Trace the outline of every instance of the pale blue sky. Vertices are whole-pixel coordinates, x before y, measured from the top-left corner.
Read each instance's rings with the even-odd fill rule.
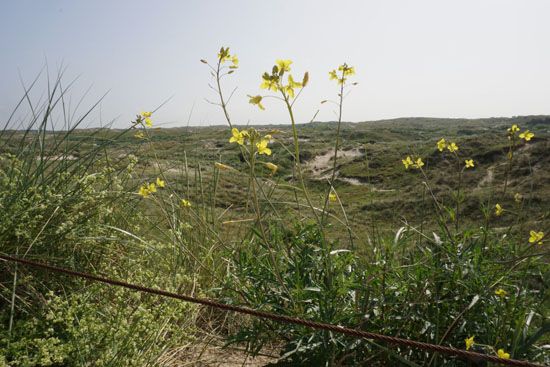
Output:
[[[265,102],[267,110],[262,112],[247,103],[246,94],[259,94],[260,73],[270,69],[275,58],[291,58],[296,73],[310,72],[310,82],[297,106],[297,118],[307,122],[319,107],[318,121],[335,119],[333,106],[318,102],[336,97],[336,85],[328,80],[328,71],[344,61],[356,67],[358,85],[345,101],[344,120],[359,121],[409,116],[478,117],[550,114],[550,0],[507,0],[325,1],[83,1],[45,1],[1,0],[0,47],[2,51],[0,74],[0,115],[6,115],[22,94],[18,71],[28,83],[42,67],[46,57],[51,70],[62,62],[68,66],[67,78],[82,75],[72,96],[75,100],[92,84],[88,104],[108,90],[109,94],[101,106],[102,120],[117,119],[115,126],[124,127],[137,111],[153,108],[172,95],[173,99],[156,114],[155,120],[167,126],[185,125],[192,104],[195,104],[191,125],[224,124],[222,112],[203,100],[216,98],[207,85],[210,79],[208,68],[199,62],[202,57],[213,61],[220,46],[229,46],[241,59],[240,69],[226,84],[227,91],[239,86],[229,109],[237,123],[289,123],[283,105],[273,100]],[[99,124],[98,112],[93,123]]]

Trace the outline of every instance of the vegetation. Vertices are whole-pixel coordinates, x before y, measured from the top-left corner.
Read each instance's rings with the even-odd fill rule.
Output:
[[[292,109],[310,80],[307,72],[296,78],[291,60],[279,60],[261,76],[261,87],[268,95],[249,95],[249,102],[262,110],[278,103],[289,113],[290,126],[238,126],[233,123],[222,82],[238,70],[238,58],[222,47],[214,63],[200,60],[211,70],[219,104],[229,127],[156,129],[154,112],[141,112],[127,129],[77,129],[90,113],[71,121],[63,103],[67,91],[57,78],[45,104],[33,105],[24,98],[32,118],[26,130],[11,129],[11,117],[0,136],[0,191],[2,252],[57,264],[146,285],[283,314],[511,358],[549,363],[549,301],[548,229],[550,164],[548,132],[550,117],[540,116],[470,120],[417,118],[355,123],[342,121],[346,95],[353,89],[355,69],[345,63],[328,73],[335,85],[337,121],[299,124]],[[254,356],[267,347],[281,352],[276,365],[426,365],[464,366],[472,362],[323,332],[231,314],[222,316],[188,304],[115,289],[4,263],[0,279],[0,366],[111,365],[175,365],[179,345],[205,342],[205,325],[211,325],[229,344],[238,343]],[[52,131],[49,127],[55,118],[65,118],[66,131]]]

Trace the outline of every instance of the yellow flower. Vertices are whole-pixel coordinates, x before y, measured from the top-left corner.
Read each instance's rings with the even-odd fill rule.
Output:
[[[501,205],[497,203],[495,206],[495,215],[498,216],[502,215],[502,214],[504,210],[501,206]]]
[[[417,158],[417,159],[414,165],[414,168],[418,168],[419,169],[424,166],[424,163],[421,158]]]
[[[474,161],[471,159],[467,160],[465,160],[465,168],[473,168],[474,166]]]
[[[530,231],[530,235],[529,242],[532,243],[536,243],[540,245],[542,245],[542,241],[544,237],[544,232],[541,231],[537,232],[533,230]]]
[[[137,131],[134,135],[134,137],[139,139],[143,139],[145,136],[142,131]]]
[[[530,132],[529,130],[525,130],[524,132],[519,135],[519,137],[525,140],[525,141],[529,141],[535,136],[534,133]]]
[[[468,350],[475,344],[474,337],[475,336],[472,336],[466,339],[465,340],[466,350]]]
[[[331,202],[335,202],[337,201],[337,197],[335,193],[331,192],[329,195],[329,201]]]
[[[355,70],[354,67],[351,67],[344,63],[345,64],[340,65],[338,69],[340,71],[342,71],[344,76],[350,76],[355,74]]]
[[[515,193],[514,196],[514,200],[518,203],[520,203],[521,202],[523,197],[522,196],[520,193]]]
[[[144,119],[146,126],[151,127],[153,126],[152,121],[150,117],[148,117]]]
[[[260,142],[256,143],[257,149],[259,154],[271,155],[271,149],[267,146],[269,142],[270,141],[266,139],[262,139]]]
[[[215,162],[215,167],[221,170],[233,170],[233,168],[227,165],[223,164],[219,162]]]
[[[261,102],[262,102],[263,97],[259,95],[255,96],[252,96],[248,95],[250,104],[257,105],[261,110],[265,110],[265,108]]]
[[[286,93],[287,93],[290,98],[294,98],[295,97],[294,88],[300,88],[302,87],[302,83],[298,82],[295,82],[291,74],[289,74],[288,77],[288,84],[285,88]]]
[[[440,139],[437,143],[437,147],[440,152],[442,152],[444,150],[446,146],[446,142],[444,138]]]
[[[151,117],[152,113],[153,112],[141,112],[141,116],[144,118],[147,118]]]
[[[231,69],[235,69],[238,68],[239,64],[239,60],[237,56],[235,55],[234,54],[231,58],[231,61],[233,65],[230,66]]]
[[[504,289],[500,288],[494,291],[495,295],[500,296],[498,297],[504,298],[507,294],[507,293]]]
[[[146,198],[151,194],[156,192],[157,191],[155,183],[151,183],[149,184],[145,184],[141,186],[138,192],[139,195],[145,198]]]
[[[268,163],[264,163],[266,167],[270,170],[272,174],[275,174],[277,172],[278,168],[278,166],[270,162],[266,162]]]
[[[246,130],[244,130],[240,132],[237,128],[232,128],[231,133],[232,131],[232,136],[229,140],[230,143],[236,142],[237,143],[240,145],[244,145],[244,140],[246,135],[247,136]]]
[[[498,349],[497,353],[498,357],[504,359],[508,359],[510,358],[510,354],[506,352],[502,349]]]
[[[142,185],[139,190],[138,193],[138,194],[144,198],[146,198],[150,195],[150,191],[149,191],[147,186],[146,185]]]
[[[298,82],[295,82],[291,74],[288,75],[288,80],[289,86],[291,86],[293,88],[298,88],[302,87],[302,83]]]
[[[348,66],[348,65],[344,63],[338,67],[338,71],[342,72],[340,77],[336,70],[329,71],[329,76],[330,80],[337,80],[340,85],[344,84],[347,79],[348,78],[345,77],[350,76],[355,74],[355,70],[354,67]]]
[[[402,160],[402,162],[404,165],[407,170],[410,166],[414,165],[414,163],[411,158],[412,157],[408,156],[406,158]]]
[[[447,146],[447,148],[451,153],[455,152],[459,150],[458,145],[457,147],[456,143],[453,142]]]
[[[287,60],[277,59],[276,62],[279,72],[289,72],[290,70],[290,66],[292,63],[292,61],[291,60]]]
[[[190,207],[192,206],[191,202],[185,199],[181,199],[180,203],[182,207],[187,208],[185,207]]]
[[[354,68],[349,66],[345,63],[338,67],[338,70],[343,72],[343,75],[351,75],[355,74],[355,72]]]
[[[260,86],[261,89],[265,89],[273,91],[278,91],[279,85],[279,79],[278,75],[269,75],[268,73],[264,73],[262,76],[263,81],[262,82]]]
[[[165,186],[165,181],[158,177],[157,176],[156,182],[156,186],[158,186],[160,188],[164,188]]]
[[[519,131],[520,131],[520,129],[518,125],[516,124],[514,124],[511,126],[512,127],[507,129],[509,133],[512,133],[513,134]]]
[[[218,54],[218,59],[219,59],[221,63],[223,63],[231,58],[231,56],[229,53],[229,47],[226,48],[222,47],[221,47],[220,51]]]

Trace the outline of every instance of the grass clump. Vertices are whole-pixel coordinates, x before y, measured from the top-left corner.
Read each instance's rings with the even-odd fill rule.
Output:
[[[153,281],[157,273],[144,265],[143,257],[154,263],[160,257],[155,253],[148,253],[155,244],[128,234],[139,230],[141,216],[133,213],[136,203],[132,178],[137,160],[130,155],[115,159],[108,151],[110,140],[102,129],[79,137],[76,128],[85,121],[88,111],[75,121],[69,120],[63,102],[67,90],[63,89],[60,74],[44,104],[33,105],[28,99],[32,117],[25,130],[9,130],[9,120],[0,136],[0,228],[1,252],[25,258],[33,259],[83,271],[100,272],[118,278],[144,283]],[[118,289],[106,289],[98,284],[87,284],[82,281],[5,263],[0,279],[0,364],[13,366],[150,365],[168,348],[190,338],[195,308],[186,304],[144,296]],[[49,123],[60,116],[65,116],[65,130],[53,131]],[[179,331],[185,325],[189,333]],[[171,284],[160,284],[170,289]]]

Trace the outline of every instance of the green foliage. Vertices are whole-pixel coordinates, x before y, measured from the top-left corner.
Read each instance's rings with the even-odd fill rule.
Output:
[[[475,335],[478,351],[493,354],[493,348],[504,348],[516,358],[545,361],[545,352],[532,346],[547,331],[548,303],[546,299],[549,265],[540,260],[519,261],[511,269],[508,262],[498,260],[520,255],[514,240],[492,236],[488,239],[480,232],[465,233],[463,238],[442,241],[438,238],[421,240],[408,228],[402,228],[394,239],[381,240],[373,246],[372,256],[363,261],[353,252],[325,241],[317,227],[312,225],[287,231],[270,227],[269,249],[258,239],[244,243],[231,254],[230,277],[222,294],[229,303],[241,303],[270,312],[392,335],[402,335],[411,339],[463,348],[465,338]],[[298,365],[358,365],[366,362],[383,364],[389,359],[401,360],[399,355],[368,342],[289,324],[253,319],[240,325],[237,332],[229,337],[229,343],[245,342],[251,352],[255,353],[276,340],[283,342],[280,364]],[[423,365],[429,362],[431,354],[411,350],[405,355],[408,361]],[[436,364],[463,365],[461,361],[441,357]],[[506,298],[495,294],[496,288],[506,288]],[[271,262],[271,248],[276,255],[277,266]]]
[[[189,333],[192,329],[192,317],[194,306],[173,300],[163,299],[121,289],[110,289],[100,284],[93,284],[83,292],[72,292],[66,295],[55,295],[52,291],[44,296],[45,302],[35,314],[24,318],[18,318],[14,325],[11,337],[5,332],[0,333],[0,356],[12,366],[30,367],[35,366],[80,366],[84,365],[105,366],[113,365],[130,366],[156,365],[159,355],[164,351],[189,340]],[[186,327],[186,332],[182,332],[182,327]]]
[[[303,317],[307,319],[342,325],[353,325],[361,322],[361,316],[356,313],[356,291],[362,288],[364,277],[357,267],[357,258],[347,250],[334,250],[337,245],[323,241],[318,227],[312,225],[292,230],[286,230],[275,227],[270,227],[269,249],[257,238],[235,250],[231,255],[230,272],[231,276],[224,288],[238,290],[234,292],[227,291],[221,294],[230,302],[241,301],[253,307],[278,314]],[[308,328],[285,323],[270,322],[253,319],[249,325],[241,327],[239,332],[230,338],[230,342],[246,342],[251,351],[258,352],[265,343],[269,343],[273,338],[287,340],[283,349],[285,360],[316,365],[320,363],[348,353],[356,348],[356,343],[341,335],[313,331]],[[276,254],[277,267],[273,266],[271,261],[272,249]]]

